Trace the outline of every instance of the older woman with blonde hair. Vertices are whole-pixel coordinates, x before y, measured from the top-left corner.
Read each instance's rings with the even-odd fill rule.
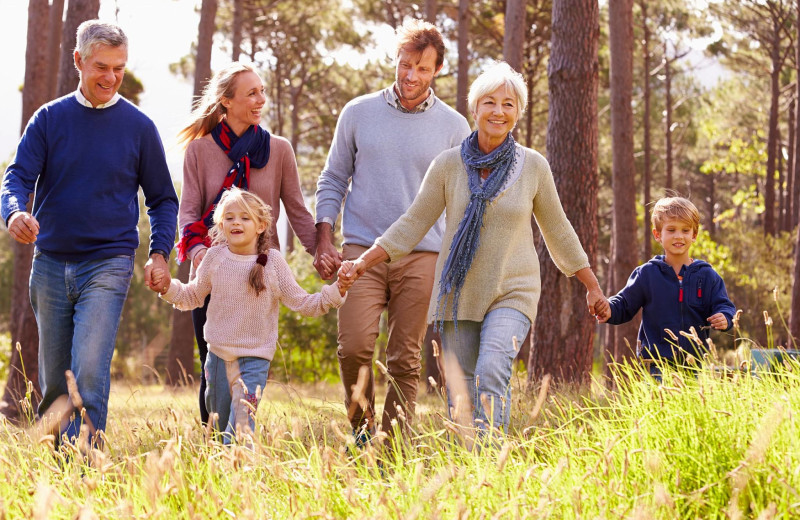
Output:
[[[179,141],[187,144],[178,220],[180,239],[177,248],[179,262],[189,259],[192,263],[192,277],[210,245],[208,231],[213,225],[214,209],[225,191],[233,186],[255,193],[272,208],[273,216],[270,248],[280,248],[276,226],[282,201],[293,230],[308,253],[313,255],[316,247],[316,232],[314,220],[304,203],[294,152],[287,139],[271,134],[259,126],[266,101],[265,89],[261,78],[252,66],[235,61],[218,72],[211,78],[190,117],[190,122],[179,132]],[[203,307],[191,311],[202,367],[208,350],[203,335],[208,299]],[[200,401],[201,419],[205,424],[209,418],[204,401],[205,377],[204,371],[201,375]]]
[[[460,146],[443,152],[431,164],[415,201],[405,213],[355,261],[343,263],[339,276],[350,279],[358,277],[372,266],[384,261],[394,261],[409,252],[446,209],[446,228],[437,264],[434,294],[429,307],[429,318],[441,331],[444,352],[457,360],[464,378],[475,424],[481,430],[492,428],[507,429],[510,419],[512,363],[516,355],[515,339],[522,342],[535,319],[541,288],[538,259],[532,236],[531,215],[535,217],[551,256],[559,269],[568,276],[576,276],[587,289],[587,304],[591,314],[606,314],[607,304],[578,237],[563,211],[548,163],[542,155],[516,143],[511,133],[525,108],[528,93],[523,78],[506,63],[500,62],[490,67],[475,80],[469,92],[468,105],[477,129]],[[452,398],[451,385],[448,380],[448,395]]]

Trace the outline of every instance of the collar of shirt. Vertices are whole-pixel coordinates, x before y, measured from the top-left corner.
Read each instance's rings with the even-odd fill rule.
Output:
[[[410,110],[403,106],[396,90],[396,83],[389,88],[385,90],[384,95],[387,103],[394,108],[404,113],[420,113],[425,111],[434,105],[436,99],[431,88],[429,88],[427,98],[417,106]]]
[[[121,97],[117,91],[114,95],[110,101],[106,103],[97,105],[96,107],[93,107],[91,103],[82,93],[79,87],[76,91],[76,98],[79,103],[89,108],[102,109],[107,108],[117,103]]]

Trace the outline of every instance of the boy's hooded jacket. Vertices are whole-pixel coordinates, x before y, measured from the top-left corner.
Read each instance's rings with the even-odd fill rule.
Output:
[[[634,270],[624,288],[616,295],[610,298],[611,312],[610,324],[620,324],[629,321],[642,309],[642,321],[638,336],[641,346],[637,354],[644,358],[657,358],[674,359],[675,341],[664,330],[669,329],[677,336],[680,349],[695,356],[701,356],[707,350],[705,341],[710,329],[707,318],[717,313],[723,313],[728,320],[727,331],[732,325],[732,320],[736,310],[728,296],[723,280],[707,262],[699,260],[681,268],[680,279],[671,266],[665,262],[663,255],[659,255]],[[698,350],[691,340],[680,335],[680,331],[690,332],[690,327],[694,327],[705,348]]]

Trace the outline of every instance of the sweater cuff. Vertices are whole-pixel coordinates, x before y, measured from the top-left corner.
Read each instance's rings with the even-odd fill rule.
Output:
[[[166,293],[159,293],[159,298],[169,303],[173,303],[173,301],[178,292],[179,288],[179,283],[176,279],[172,279],[169,287]]]

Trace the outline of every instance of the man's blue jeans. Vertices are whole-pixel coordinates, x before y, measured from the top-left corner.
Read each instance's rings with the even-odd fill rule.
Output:
[[[37,249],[34,254],[30,280],[30,296],[39,331],[39,381],[43,395],[38,414],[43,415],[57,397],[67,394],[65,371],[70,370],[74,373],[78,389],[88,416],[97,430],[105,430],[110,386],[110,366],[122,310],[130,284],[133,271],[133,256],[125,255],[104,259],[81,261],[61,261],[48,256]],[[64,432],[71,439],[79,434],[81,419],[79,410]]]
[[[497,308],[487,313],[482,322],[459,320],[456,329],[453,321],[445,321],[442,336],[443,348],[446,354],[452,354],[457,360],[469,393],[469,398],[472,408],[473,419],[477,428],[486,430],[490,427],[507,430],[510,420],[511,392],[511,379],[514,359],[517,353],[512,338],[516,337],[519,344],[524,340],[530,327],[530,320],[519,311],[509,308]],[[448,403],[451,413],[456,403],[450,402],[452,394],[448,381]]]
[[[249,428],[249,432],[255,433],[255,417],[258,405],[267,381],[270,364],[269,360],[256,357],[241,357],[232,361],[225,361],[209,350],[206,360],[205,370],[206,382],[206,405],[209,412],[218,416],[214,426],[217,431],[224,431],[223,440],[224,444],[229,444],[235,440],[237,431],[246,433],[245,428]]]

